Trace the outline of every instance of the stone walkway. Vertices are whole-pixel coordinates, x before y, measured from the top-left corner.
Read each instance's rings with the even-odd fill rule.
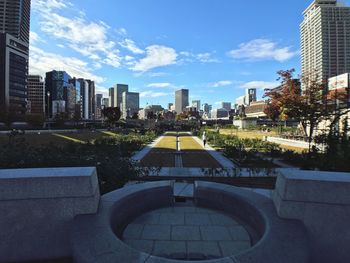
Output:
[[[185,260],[202,260],[218,258],[236,254],[251,247],[250,236],[243,226],[234,219],[224,214],[212,210],[196,207],[191,203],[178,203],[173,207],[161,209],[150,212],[136,219],[135,221],[128,225],[123,234],[123,239],[127,244],[136,249],[153,255],[172,259]]]

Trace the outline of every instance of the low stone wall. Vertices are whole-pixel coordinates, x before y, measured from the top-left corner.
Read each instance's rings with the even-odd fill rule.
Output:
[[[121,236],[127,224],[137,217],[142,214],[159,208],[172,206],[174,200],[173,193],[173,182],[169,181],[164,181],[160,182],[155,182],[138,184],[125,187],[102,196],[99,209],[97,215],[82,215],[75,218],[72,230],[72,242],[73,257],[75,262],[104,262],[137,263],[164,262],[158,261],[151,256],[140,251],[136,251],[121,240]]]
[[[309,148],[309,144],[308,143],[304,141],[300,141],[288,139],[286,139],[278,137],[266,137],[266,141],[278,144],[283,145],[300,148],[304,149],[308,149]],[[312,146],[313,146],[322,147],[319,145],[312,144]]]
[[[235,187],[222,184],[199,181],[195,183],[194,196],[196,203],[201,206],[225,212],[235,216],[245,223],[253,242],[253,248],[231,257],[233,262],[242,263],[275,263],[279,262],[288,263],[309,263],[309,254],[308,243],[304,226],[299,222],[295,220],[284,220],[278,217],[271,199],[256,193]],[[217,261],[220,262],[229,262],[227,261]]]
[[[30,169],[0,170],[0,262],[14,262],[47,259],[51,259],[71,256],[70,237],[71,226],[75,216],[85,214],[93,214],[97,212],[100,197],[97,176],[95,168],[61,168],[59,169]]]
[[[312,258],[312,262],[323,263],[345,263],[350,262],[350,228],[350,174],[346,173],[316,172],[281,169],[281,174],[278,178],[276,188],[273,194],[273,198],[279,217],[286,219],[297,219],[304,223],[310,243]]]

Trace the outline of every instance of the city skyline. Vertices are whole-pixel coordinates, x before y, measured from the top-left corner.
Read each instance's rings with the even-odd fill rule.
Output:
[[[140,92],[141,108],[148,104],[160,104],[164,106],[174,102],[173,94],[175,90],[183,88],[190,89],[190,101],[197,100],[217,106],[223,101],[233,101],[243,94],[245,88],[258,88],[258,94],[261,98],[263,88],[270,88],[276,85],[276,70],[294,68],[300,73],[300,37],[299,26],[303,19],[302,13],[312,1],[301,3],[291,2],[288,11],[283,8],[286,4],[273,1],[262,3],[255,1],[253,10],[249,5],[225,0],[219,4],[213,5],[211,1],[203,1],[200,6],[192,2],[172,1],[165,3],[157,1],[149,5],[149,0],[136,4],[131,1],[127,3],[118,2],[98,5],[88,4],[84,1],[50,1],[34,0],[32,4],[30,74],[37,74],[52,69],[65,70],[72,75],[96,80],[96,92],[108,97],[108,89],[117,83],[126,83],[133,87],[135,92]],[[262,10],[268,17],[262,21],[257,16]],[[121,14],[116,18],[110,10],[119,9]],[[173,24],[175,12],[181,22]],[[205,20],[209,14],[213,19]],[[90,36],[92,31],[94,38]]]

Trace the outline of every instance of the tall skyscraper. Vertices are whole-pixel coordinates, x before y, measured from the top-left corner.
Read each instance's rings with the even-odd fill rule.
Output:
[[[109,101],[108,107],[115,107],[115,91],[114,87],[110,88],[109,89],[109,99],[108,103]]]
[[[175,92],[175,110],[177,114],[184,112],[189,105],[189,90],[187,89],[182,89]]]
[[[195,107],[197,111],[200,111],[201,107],[201,101],[199,100],[193,100],[192,102],[192,106],[194,109]]]
[[[45,86],[46,92],[46,102],[48,109],[49,107],[48,116],[49,118],[54,117],[57,113],[66,113],[66,96],[65,91],[70,85],[70,81],[71,77],[64,71],[56,71],[46,72]]]
[[[89,118],[87,119],[94,120],[96,117],[96,106],[95,89],[95,82],[90,80],[87,80],[88,84],[89,95],[88,96],[88,112]]]
[[[257,100],[257,89],[255,88],[249,88],[251,89],[246,89],[245,102],[246,105],[250,105],[252,102],[256,102]]]
[[[29,75],[28,78],[28,103],[30,106],[30,112],[31,114],[40,115],[44,115],[45,111],[45,84],[42,77],[38,75]]]
[[[122,114],[123,118],[132,117],[134,114],[139,112],[139,93],[131,92],[123,92],[122,97]]]
[[[96,119],[101,119],[102,115],[102,111],[103,99],[103,94],[96,94],[96,111],[95,115]]]
[[[82,79],[77,79],[80,83],[80,92],[82,108],[82,119],[86,120],[90,120],[95,119],[96,109],[95,89],[95,85],[94,81]]]
[[[319,81],[326,81],[331,77],[339,75],[350,71],[350,8],[338,3],[337,0],[314,0],[310,6],[304,12],[304,20],[301,24],[301,46],[302,68],[302,74],[306,76],[317,76]]]
[[[21,40],[28,44],[29,43],[30,21],[30,12],[31,0],[0,0],[0,33],[8,33],[16,38]]]
[[[28,64],[28,51],[29,49],[28,44],[6,33],[0,33],[0,111],[11,113],[17,116],[26,114],[27,108],[27,86]]]
[[[120,107],[118,108],[122,109],[123,97],[123,93],[129,91],[129,89],[128,85],[122,84],[116,84],[114,88],[114,100],[115,106],[113,107]]]
[[[221,108],[228,110],[226,111],[231,111],[232,107],[232,104],[229,102],[222,102],[221,104]]]
[[[108,108],[109,106],[109,98],[103,98],[102,103],[102,107],[104,108]]]
[[[30,16],[30,0],[0,0],[0,110],[6,112],[10,112],[16,115],[25,115],[27,108],[27,84],[28,66],[29,44]]]
[[[75,109],[73,118],[76,120],[78,120],[82,119],[83,113],[83,108],[82,101],[83,99],[81,95],[81,83],[78,79],[74,77],[75,78],[70,79],[69,83],[73,85],[75,89],[76,96],[74,97],[76,98],[75,105]]]

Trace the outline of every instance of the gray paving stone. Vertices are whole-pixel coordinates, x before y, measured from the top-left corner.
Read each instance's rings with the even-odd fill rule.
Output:
[[[210,214],[209,216],[213,225],[222,226],[234,226],[239,224],[235,221],[235,220],[230,217],[226,215],[220,214]]]
[[[228,256],[235,255],[248,249],[251,247],[250,242],[244,241],[223,241],[218,243],[222,252],[222,254],[224,257]]]
[[[203,240],[208,241],[227,241],[232,240],[230,235],[229,232],[228,228],[220,226],[200,226],[201,235]]]
[[[229,227],[230,235],[231,233],[232,240],[237,241],[249,241],[250,243],[250,236],[249,234],[244,227],[240,226],[236,225],[238,226]]]
[[[160,215],[159,224],[164,225],[184,225],[185,221],[184,220],[184,215],[183,213],[179,213],[175,212],[177,213],[163,213]]]
[[[142,239],[151,240],[170,240],[171,232],[171,227],[166,225],[163,226],[159,225],[146,225],[143,230],[142,235]]]
[[[208,214],[202,213],[186,213],[185,216],[185,224],[188,225],[199,225],[203,226],[206,225],[210,225],[212,224]]]
[[[186,242],[176,241],[155,241],[154,246],[153,252],[152,254],[157,256],[166,255],[176,254],[183,253],[187,254],[186,246]]]
[[[143,231],[144,225],[142,224],[129,224],[125,230],[124,230],[123,234],[123,238],[126,239],[140,239],[142,234],[142,229]]]
[[[178,207],[174,207],[174,211],[177,213],[187,213],[196,212],[196,208],[191,206],[176,206]]]
[[[174,211],[174,207],[165,207],[167,208],[162,208],[155,211],[153,212],[160,213],[173,213]]]
[[[154,241],[146,240],[125,240],[126,244],[127,244],[131,247],[139,251],[146,252],[144,253],[151,254],[153,250]]]
[[[198,207],[197,206],[195,211],[199,213],[215,214],[219,213],[218,212],[214,210],[204,208]]]
[[[199,227],[197,226],[173,226],[172,228],[171,239],[173,240],[184,241],[201,240],[200,231]]]
[[[134,220],[133,224],[158,224],[159,222],[160,214],[155,212],[152,212],[145,214],[139,217],[135,220]]]
[[[187,242],[187,250],[188,254],[192,254],[190,253],[197,254],[202,254],[206,256],[206,257],[210,256],[217,257],[221,257],[221,253],[217,242],[199,241],[191,241]]]

